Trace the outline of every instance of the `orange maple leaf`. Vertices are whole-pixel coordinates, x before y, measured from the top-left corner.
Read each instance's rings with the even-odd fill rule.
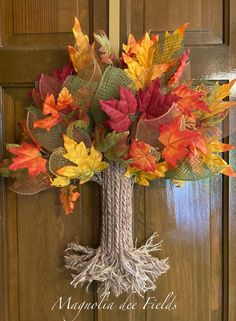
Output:
[[[177,167],[177,161],[182,161],[192,153],[193,144],[195,144],[196,148],[203,148],[204,142],[200,134],[196,132],[187,129],[181,130],[182,120],[182,116],[179,116],[172,122],[167,125],[160,125],[160,134],[159,141],[165,146],[162,152],[162,156],[168,164],[174,167]]]
[[[15,170],[24,168],[28,169],[28,172],[30,176],[36,176],[41,173],[46,173],[47,171],[46,165],[47,161],[41,157],[41,155],[38,147],[34,145],[23,142],[21,145],[8,145],[7,148],[8,151],[17,156],[12,159],[12,163],[9,167],[10,170]]]
[[[55,99],[53,95],[53,94],[47,96],[44,103],[43,108],[43,114],[48,116],[42,119],[34,121],[34,128],[43,128],[47,130],[48,132],[54,126],[62,122],[63,120],[62,116],[60,112],[65,112],[72,111],[75,109],[79,107],[77,106],[73,106],[73,101],[72,97],[67,88],[64,87],[61,92],[60,92],[56,103]]]
[[[73,212],[75,205],[76,200],[79,198],[80,194],[78,191],[74,191],[78,188],[77,187],[72,185],[69,185],[62,188],[61,187],[60,194],[60,200],[62,204],[66,215],[73,213]]]
[[[54,96],[51,94],[46,97],[43,107],[43,114],[48,116],[42,119],[34,121],[34,128],[43,128],[47,130],[48,131],[50,131],[51,128],[58,124],[62,121],[62,118],[60,114],[57,110]]]
[[[75,47],[69,46],[68,47],[69,54],[74,68],[77,73],[82,70],[84,69],[93,61],[94,57],[94,52],[92,47],[90,46],[88,37],[82,31],[79,20],[75,17],[75,20],[73,28],[73,32],[75,39],[76,42]]]
[[[225,175],[228,176],[232,177],[236,177],[236,173],[230,165],[227,165],[220,173]]]
[[[59,94],[57,101],[57,105],[55,107],[57,111],[64,111],[69,108],[72,110],[76,107],[74,106],[73,105],[73,101],[72,96],[69,92],[69,90],[65,87],[64,87]]]
[[[155,172],[156,168],[156,159],[152,154],[151,156],[150,150],[151,146],[141,141],[135,141],[135,140],[131,143],[128,155],[128,159],[132,159],[132,161],[129,165],[132,167],[136,167],[137,168],[147,172]]]
[[[176,88],[172,90],[172,94],[174,94],[182,98],[177,101],[178,108],[184,113],[182,114],[184,114],[190,117],[194,117],[193,112],[193,111],[200,110],[207,112],[210,112],[208,105],[202,100],[200,99],[204,96],[204,92],[194,90],[189,88],[186,85],[182,84]]]

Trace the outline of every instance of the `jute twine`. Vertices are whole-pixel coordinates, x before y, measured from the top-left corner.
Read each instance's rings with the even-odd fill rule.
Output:
[[[124,292],[137,293],[141,295],[148,290],[154,290],[156,286],[155,282],[158,277],[169,269],[167,259],[158,260],[158,258],[151,255],[152,252],[160,250],[162,242],[154,243],[157,234],[155,233],[147,240],[146,244],[138,248],[137,243],[133,244],[132,220],[132,206],[133,182],[124,176],[124,170],[118,163],[110,163],[110,167],[102,173],[101,179],[102,195],[102,228],[100,245],[97,249],[81,246],[76,241],[68,245],[65,258],[66,268],[73,271],[72,275],[73,279],[71,283],[74,287],[86,284],[88,288],[92,281],[99,281],[98,292],[102,295],[112,292],[117,296]]]

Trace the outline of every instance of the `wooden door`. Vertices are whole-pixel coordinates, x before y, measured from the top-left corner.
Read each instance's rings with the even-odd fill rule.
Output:
[[[77,298],[81,300],[93,301],[93,290],[88,293],[80,289],[75,290],[69,285],[70,277],[63,267],[63,254],[66,243],[72,240],[77,234],[83,244],[92,244],[97,239],[98,231],[96,227],[96,220],[92,220],[93,212],[91,199],[92,191],[92,185],[83,186],[81,201],[77,208],[74,215],[68,217],[64,215],[58,200],[58,193],[54,190],[46,191],[32,197],[19,196],[9,191],[6,184],[1,184],[1,193],[0,272],[1,321],[40,321],[45,320],[56,321],[63,320],[63,316],[71,321],[75,312],[66,312],[58,310],[51,311],[52,304],[61,296]],[[62,66],[68,61],[67,44],[74,44],[72,29],[75,15],[79,18],[85,31],[92,37],[92,31],[99,28],[107,30],[107,0],[29,0],[0,0],[1,35],[0,62],[1,109],[1,152],[5,143],[16,141],[20,132],[17,122],[25,116],[24,108],[30,103],[29,92],[35,79],[42,73],[50,73],[56,66]],[[81,313],[77,320],[94,320],[94,311],[89,310]]]
[[[116,308],[110,311],[104,308],[99,310],[83,309],[75,320],[81,321],[159,321],[235,321],[236,317],[235,303],[236,299],[236,209],[234,197],[236,182],[218,177],[194,183],[188,183],[181,189],[174,187],[168,182],[158,181],[149,188],[135,187],[134,204],[134,232],[141,245],[155,230],[164,241],[161,257],[169,256],[171,270],[157,281],[157,291],[148,293],[143,297],[124,295],[118,298],[111,297],[110,302],[115,302]],[[86,293],[84,289],[74,289],[69,286],[70,276],[64,269],[62,254],[66,244],[78,235],[81,244],[95,246],[99,243],[100,216],[100,201],[99,188],[94,184],[87,184],[81,188],[81,198],[74,215],[65,218],[55,190],[45,191],[33,197],[18,196],[8,190],[7,185],[2,184],[1,195],[0,266],[0,283],[1,321],[13,321],[72,320],[78,312],[72,310],[50,310],[58,298],[71,298],[72,302],[99,302],[96,292],[96,285]],[[92,31],[98,28],[108,30],[108,0],[29,0],[1,0],[1,30],[0,69],[1,103],[1,151],[5,142],[15,141],[19,135],[19,130],[16,124],[23,116],[28,102],[27,94],[32,86],[35,78],[42,72],[49,72],[56,66],[63,65],[67,60],[66,45],[73,42],[71,30],[74,15],[78,16],[85,30],[91,35]],[[236,55],[235,36],[236,29],[233,19],[236,13],[236,1],[210,0],[121,0],[121,40],[124,41],[129,31],[139,37],[147,30],[151,29],[155,32],[162,33],[167,29],[172,30],[186,21],[191,22],[186,39],[186,45],[191,45],[191,73],[193,77],[228,80],[234,77]],[[121,310],[117,307],[126,300],[138,304],[134,310]],[[159,309],[149,304],[147,308],[143,309],[144,302],[163,303],[170,293],[171,295]],[[236,144],[236,138],[232,135],[231,142]],[[229,126],[234,126],[232,117]],[[173,300],[173,305],[166,305]]]
[[[172,290],[176,295],[177,308],[171,311],[146,309],[137,320],[160,321],[236,321],[236,275],[235,271],[236,263],[236,210],[234,197],[236,184],[234,180],[218,177],[198,182],[188,183],[180,190],[166,182],[157,181],[148,189],[136,188],[136,204],[140,204],[136,212],[137,217],[135,224],[137,236],[141,239],[149,236],[152,232],[157,230],[160,236],[164,240],[163,255],[169,255],[171,268],[167,275],[159,279],[157,290],[153,293],[148,293],[144,301],[150,296],[164,299]],[[186,33],[185,45],[191,48],[191,77],[198,79],[206,79],[224,81],[228,81],[236,77],[236,29],[235,25],[236,1],[208,0],[142,0],[122,1],[123,8],[127,8],[128,23],[126,17],[120,38],[125,38],[127,33],[132,32],[135,36],[140,37],[147,30],[163,35],[166,30],[172,31],[185,22],[189,22],[189,27]],[[230,131],[233,132],[235,127],[235,111],[229,120]],[[236,143],[235,134],[229,138],[231,143]],[[235,164],[234,152],[230,157],[231,164]]]

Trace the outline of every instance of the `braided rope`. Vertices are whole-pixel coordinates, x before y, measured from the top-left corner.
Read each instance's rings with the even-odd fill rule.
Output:
[[[133,245],[132,220],[132,206],[133,182],[124,176],[124,169],[118,163],[110,163],[109,168],[102,173],[102,229],[100,245],[97,249],[82,246],[75,242],[68,245],[65,257],[66,268],[73,271],[72,275],[73,279],[71,283],[74,287],[86,283],[88,288],[92,281],[98,281],[99,285],[98,292],[103,295],[112,292],[117,296],[124,292],[137,293],[141,295],[148,290],[154,290],[156,287],[155,282],[158,277],[169,269],[167,259],[160,260],[149,253],[161,250],[161,242],[155,245],[154,240],[157,236],[155,232],[147,241],[146,244],[138,248]]]

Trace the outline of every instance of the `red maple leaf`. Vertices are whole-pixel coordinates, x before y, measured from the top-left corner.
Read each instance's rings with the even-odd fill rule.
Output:
[[[150,154],[150,150],[151,146],[147,144],[146,144],[142,141],[135,141],[135,140],[131,143],[128,155],[128,159],[132,159],[132,161],[129,165],[140,169],[144,171],[150,172],[154,172],[156,169],[156,158],[152,155]]]
[[[198,132],[185,129],[183,130],[181,129],[182,121],[182,116],[179,116],[173,121],[167,125],[160,125],[160,134],[159,141],[165,146],[162,152],[162,156],[166,161],[169,164],[173,167],[177,167],[177,161],[182,161],[193,153],[193,146],[204,151],[205,145],[204,141],[201,136]]]
[[[41,173],[46,173],[47,171],[46,165],[47,161],[41,157],[40,151],[38,147],[34,145],[23,142],[21,145],[17,146],[13,145],[13,146],[9,145],[7,148],[8,151],[17,156],[12,159],[12,163],[9,167],[10,170],[15,170],[24,168],[28,169],[28,172],[30,176],[36,176]]]
[[[110,118],[106,123],[109,127],[111,130],[115,130],[118,132],[123,132],[127,130],[130,126],[132,123],[131,117],[136,114],[137,108],[137,101],[134,95],[131,91],[126,88],[121,86],[119,89],[120,94],[120,98],[119,100],[115,99],[104,101],[106,100],[100,100],[101,108],[109,117]]]
[[[172,94],[173,93],[181,98],[177,101],[178,108],[184,113],[182,114],[184,114],[190,117],[193,117],[193,111],[196,110],[201,110],[203,111],[210,112],[208,105],[202,100],[201,99],[204,95],[204,93],[200,91],[193,90],[189,88],[184,84],[179,85],[177,88],[172,90]]]
[[[190,49],[190,47],[182,56],[180,60],[180,62],[179,66],[177,70],[171,77],[168,82],[168,85],[174,85],[179,82],[183,74],[185,68],[187,64],[188,58],[189,60]]]
[[[138,109],[142,114],[141,118],[144,119],[151,119],[159,117],[166,113],[170,109],[172,105],[180,99],[179,97],[170,93],[164,94],[161,93],[160,86],[160,79],[156,79],[151,82],[151,83],[147,90],[144,91],[140,90],[138,94]]]

